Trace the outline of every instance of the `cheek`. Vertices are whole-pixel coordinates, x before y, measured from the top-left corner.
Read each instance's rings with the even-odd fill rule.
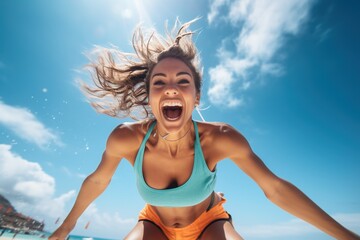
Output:
[[[153,97],[149,95],[148,100],[148,104],[153,107],[154,105],[154,101]]]
[[[156,90],[150,90],[148,96],[149,102],[152,101],[156,100],[157,99],[159,95]]]
[[[148,105],[150,105],[150,106],[153,110],[153,112],[155,108],[156,110],[156,106],[158,105],[158,100],[156,96],[158,96],[153,92],[151,90],[148,96]]]

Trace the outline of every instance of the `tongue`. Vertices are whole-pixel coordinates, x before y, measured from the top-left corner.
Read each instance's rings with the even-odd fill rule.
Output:
[[[169,107],[165,109],[165,114],[167,118],[171,119],[175,119],[179,117],[180,117],[181,113],[181,108],[177,107]]]

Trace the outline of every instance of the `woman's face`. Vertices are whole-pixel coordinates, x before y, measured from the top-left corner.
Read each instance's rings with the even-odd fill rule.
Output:
[[[191,118],[192,112],[195,106],[199,101],[200,94],[196,92],[196,89],[192,72],[190,68],[181,60],[174,58],[165,58],[158,63],[154,68],[150,77],[149,88],[149,104],[155,117],[159,123],[169,133],[179,131]]]

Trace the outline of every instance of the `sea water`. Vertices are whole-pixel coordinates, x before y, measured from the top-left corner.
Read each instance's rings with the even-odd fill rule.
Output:
[[[36,240],[45,240],[50,235],[45,233],[43,237],[39,236],[18,233],[15,237],[14,240]],[[82,236],[70,235],[70,236],[69,240],[111,240],[109,239],[101,238]],[[0,239],[12,239],[14,235],[14,233],[6,232],[1,236],[0,235]]]

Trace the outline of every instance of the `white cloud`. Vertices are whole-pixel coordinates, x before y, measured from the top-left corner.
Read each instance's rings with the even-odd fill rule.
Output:
[[[12,151],[11,145],[0,144],[0,194],[9,199],[17,211],[34,218],[40,221],[45,220],[45,224],[46,230],[53,230],[60,225],[55,225],[55,220],[60,217],[60,223],[68,213],[68,204],[73,202],[76,192],[75,190],[71,190],[59,196],[54,196],[56,184],[55,179],[44,171],[39,163],[29,161]],[[122,218],[119,212],[113,212],[109,213],[100,211],[93,202],[88,208],[78,222],[75,232],[85,235],[98,236],[113,238],[117,236],[125,235],[136,224],[137,218]],[[84,226],[89,221],[91,221],[89,228],[84,231]]]
[[[238,99],[233,96],[232,97],[231,86],[234,82],[233,72],[226,67],[222,65],[219,65],[214,68],[210,69],[210,81],[212,85],[207,93],[211,96],[210,101],[214,103],[219,105],[223,103],[230,107],[234,107],[239,105],[242,104],[242,100]]]
[[[227,3],[229,1],[227,0],[213,0],[210,7],[210,11],[207,17],[209,23],[211,24],[213,21],[218,15],[221,7]]]
[[[253,7],[252,2],[252,0],[237,0],[232,2],[231,7],[229,7],[229,11],[228,16],[229,20],[234,24],[235,24],[238,22],[245,20],[246,17],[251,10],[252,9],[249,9]]]
[[[282,75],[284,71],[282,66],[280,64],[272,63],[266,63],[262,64],[260,69],[262,74],[268,74],[276,76],[280,76]]]
[[[301,27],[308,17],[310,8],[315,1],[309,0],[300,1],[294,0],[278,0],[274,1],[260,0],[237,0],[230,2],[229,1],[213,1],[208,17],[209,24],[216,23],[216,20],[225,22],[222,24],[231,24],[233,28],[237,29],[237,37],[232,41],[237,51],[231,51],[222,44],[218,50],[219,64],[209,70],[210,78],[210,87],[208,94],[211,102],[215,104],[227,106],[229,102],[243,102],[243,95],[237,92],[243,92],[250,88],[259,77],[267,75],[271,75],[278,76],[284,73],[283,67],[274,59],[285,44],[287,35],[296,35],[300,32]],[[219,69],[227,69],[227,76],[231,76],[231,81],[226,82],[231,85],[226,87],[219,86],[225,83],[220,80],[216,80],[219,74]],[[227,22],[222,19],[216,19],[220,15],[225,15]],[[220,8],[226,6],[225,13],[220,13]],[[231,89],[225,93],[216,92],[225,89]],[[219,101],[219,95],[223,96],[222,102]],[[233,98],[239,95],[242,97]]]
[[[307,17],[310,3],[310,1],[282,0],[272,1],[259,0],[255,1],[248,1],[247,11],[242,10],[236,13],[231,19],[234,24],[238,24],[244,21],[244,26],[241,31],[237,43],[238,52],[243,53],[249,58],[254,58],[264,60],[266,61],[271,59],[274,54],[284,43],[283,39],[285,34],[290,34],[294,35],[298,33],[300,26]]]
[[[289,220],[291,221],[272,224],[267,224],[248,226],[238,226],[237,228],[242,235],[247,238],[263,238],[265,239],[272,238],[303,236],[314,233],[319,233],[320,230],[305,222],[301,220],[297,219]],[[360,231],[360,213],[354,213],[350,214],[335,214],[331,216],[343,225],[351,230],[356,231]]]
[[[98,209],[95,203],[92,203],[86,210],[83,215],[79,219],[76,227],[73,231],[77,233],[75,234],[95,236],[100,236],[104,238],[115,238],[113,237],[119,238],[126,235],[135,225],[137,221],[137,218],[125,218],[127,219],[121,217],[119,212],[115,212],[109,213],[101,211]],[[90,222],[88,229],[85,230],[84,227]]]
[[[29,161],[12,152],[10,145],[0,144],[0,193],[10,200],[17,210],[18,211],[28,215],[43,218],[55,218],[64,214],[64,209],[65,205],[70,199],[74,197],[75,191],[70,191],[58,197],[54,197],[55,187],[55,182],[54,178],[46,173],[38,163]]]
[[[2,124],[9,128],[12,131],[19,137],[30,142],[35,144],[42,148],[44,148],[50,144],[50,143],[54,143],[58,145],[62,145],[62,144],[59,138],[52,130],[45,127],[28,109],[24,108],[11,106],[4,103],[0,100],[0,124]]]

